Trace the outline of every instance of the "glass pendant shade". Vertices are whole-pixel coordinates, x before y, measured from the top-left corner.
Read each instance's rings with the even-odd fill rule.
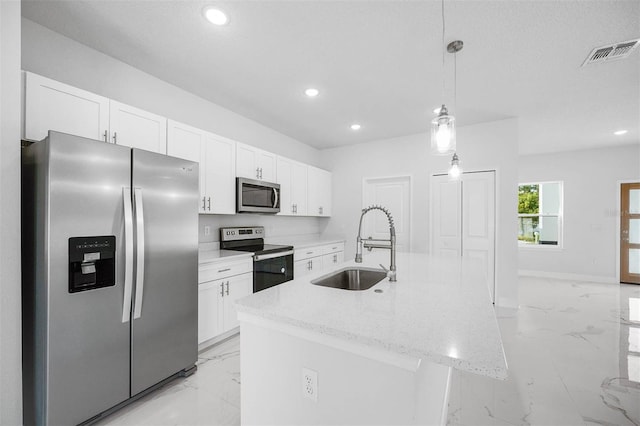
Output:
[[[443,104],[438,115],[431,122],[431,141],[432,153],[438,155],[447,155],[456,151],[456,141],[455,118],[448,114],[448,110]]]
[[[463,171],[460,165],[460,161],[456,153],[454,153],[452,158],[448,172],[450,179],[455,180],[459,179]]]

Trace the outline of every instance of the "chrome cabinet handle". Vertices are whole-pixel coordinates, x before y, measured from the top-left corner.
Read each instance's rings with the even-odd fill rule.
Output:
[[[124,293],[122,316],[122,322],[124,323],[129,322],[131,313],[131,306],[133,279],[133,251],[134,245],[132,204],[131,195],[131,188],[125,187],[123,189],[124,219],[125,223],[124,237],[125,241],[125,264],[124,268],[125,272]]]
[[[323,207],[319,207],[319,214],[321,214],[322,216],[323,212]]]
[[[145,242],[144,219],[142,189],[140,188],[134,188],[134,202],[136,221],[137,262],[136,269],[136,292],[134,306],[134,319],[140,318],[141,314],[143,301],[144,281]]]
[[[220,294],[222,298],[223,296],[224,298],[224,282],[220,284],[221,290]]]
[[[117,132],[114,132],[112,137],[114,144],[117,144]]]
[[[334,254],[333,259],[334,263],[337,263],[337,254]]]
[[[262,175],[263,169],[261,168],[259,168],[259,179],[262,179],[263,177],[263,173]]]
[[[207,202],[208,200],[208,211],[211,211],[211,197],[208,197]]]
[[[227,281],[226,284],[226,295],[229,295],[229,281]]]
[[[258,166],[256,169],[256,179],[260,179],[260,169]]]
[[[231,268],[223,268],[225,269],[218,270],[218,273],[226,272],[231,270]]]
[[[205,211],[206,209],[206,197],[203,197],[202,199],[203,203],[202,210]]]
[[[108,142],[108,133],[106,129],[103,136],[104,138],[104,140],[107,144]]]

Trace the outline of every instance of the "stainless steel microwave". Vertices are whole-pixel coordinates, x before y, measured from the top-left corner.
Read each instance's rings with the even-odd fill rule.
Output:
[[[276,183],[272,183],[263,181],[244,178],[237,178],[237,196],[236,194],[237,206],[236,211],[239,213],[265,213],[274,214],[280,212],[280,185]]]

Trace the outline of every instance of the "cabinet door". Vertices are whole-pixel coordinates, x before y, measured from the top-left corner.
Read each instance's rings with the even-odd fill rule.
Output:
[[[220,334],[219,319],[219,302],[221,285],[223,280],[217,280],[204,283],[198,285],[198,344],[202,343]]]
[[[205,137],[206,157],[205,166],[206,174],[205,180],[207,204],[207,213],[226,214],[235,214],[235,187],[236,165],[236,142],[213,134],[207,133]]]
[[[276,181],[280,186],[280,211],[277,215],[295,215],[295,210],[292,192],[292,161],[282,157],[277,157]]]
[[[299,260],[294,262],[294,279],[296,279],[321,270],[323,264],[322,260],[322,256]]]
[[[202,130],[168,119],[167,142],[167,154],[172,156],[200,163],[199,168],[200,178],[199,182],[200,192],[199,213],[206,213],[206,192],[205,179],[207,167],[202,158],[202,154],[204,134]]]
[[[337,252],[324,255],[322,258],[322,268],[328,270],[334,269],[334,267],[343,262],[344,258],[344,252],[340,251],[342,252]]]
[[[109,99],[35,74],[27,72],[25,76],[25,118],[24,139],[38,141],[47,137],[48,131],[53,130],[93,139],[106,141],[109,121]]]
[[[291,179],[292,202],[296,205],[296,215],[307,215],[307,172],[308,166],[301,163],[295,162],[292,164]]]
[[[225,281],[224,295],[223,299],[224,309],[224,317],[223,321],[224,327],[222,332],[225,332],[238,326],[239,322],[237,318],[237,312],[235,306],[235,301],[241,298],[252,294],[253,290],[253,273],[243,274],[228,278]]]
[[[255,148],[241,143],[237,143],[236,148],[236,176],[252,179],[259,179],[259,168],[257,165],[256,157],[257,153]]]
[[[111,142],[121,145],[132,147],[163,154],[167,154],[167,119],[163,117],[111,100],[110,105],[109,125],[111,136]]]
[[[330,172],[312,166],[308,166],[308,177],[307,192],[308,196],[307,201],[308,205],[307,210],[308,215],[313,216],[331,216],[331,182],[332,176]]]
[[[266,151],[259,150],[256,155],[257,161],[257,167],[259,167],[259,179],[269,182],[275,182],[276,178],[276,155]]]
[[[310,274],[311,272],[311,266],[310,259],[302,259],[304,260],[299,260],[294,262],[294,279],[300,278]]]

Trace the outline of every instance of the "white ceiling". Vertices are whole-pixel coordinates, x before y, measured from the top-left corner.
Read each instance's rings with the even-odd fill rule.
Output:
[[[23,16],[73,39],[312,146],[323,148],[425,132],[434,110],[442,102],[441,1],[292,1],[22,1]],[[557,151],[638,142],[640,135],[640,47],[628,59],[580,68],[585,57],[597,46],[640,37],[640,0],[480,1],[446,1],[446,42],[463,39],[465,47],[457,56],[457,108],[453,109],[453,55],[446,54],[446,91],[444,99],[461,126],[518,116],[520,122],[519,150],[522,154]],[[202,18],[202,9],[211,3],[228,13],[231,22],[226,27],[214,27]],[[306,87],[317,87],[321,93],[315,100],[302,95]],[[363,126],[359,133],[348,129],[356,121]],[[612,136],[617,129],[629,129],[625,136]]]

